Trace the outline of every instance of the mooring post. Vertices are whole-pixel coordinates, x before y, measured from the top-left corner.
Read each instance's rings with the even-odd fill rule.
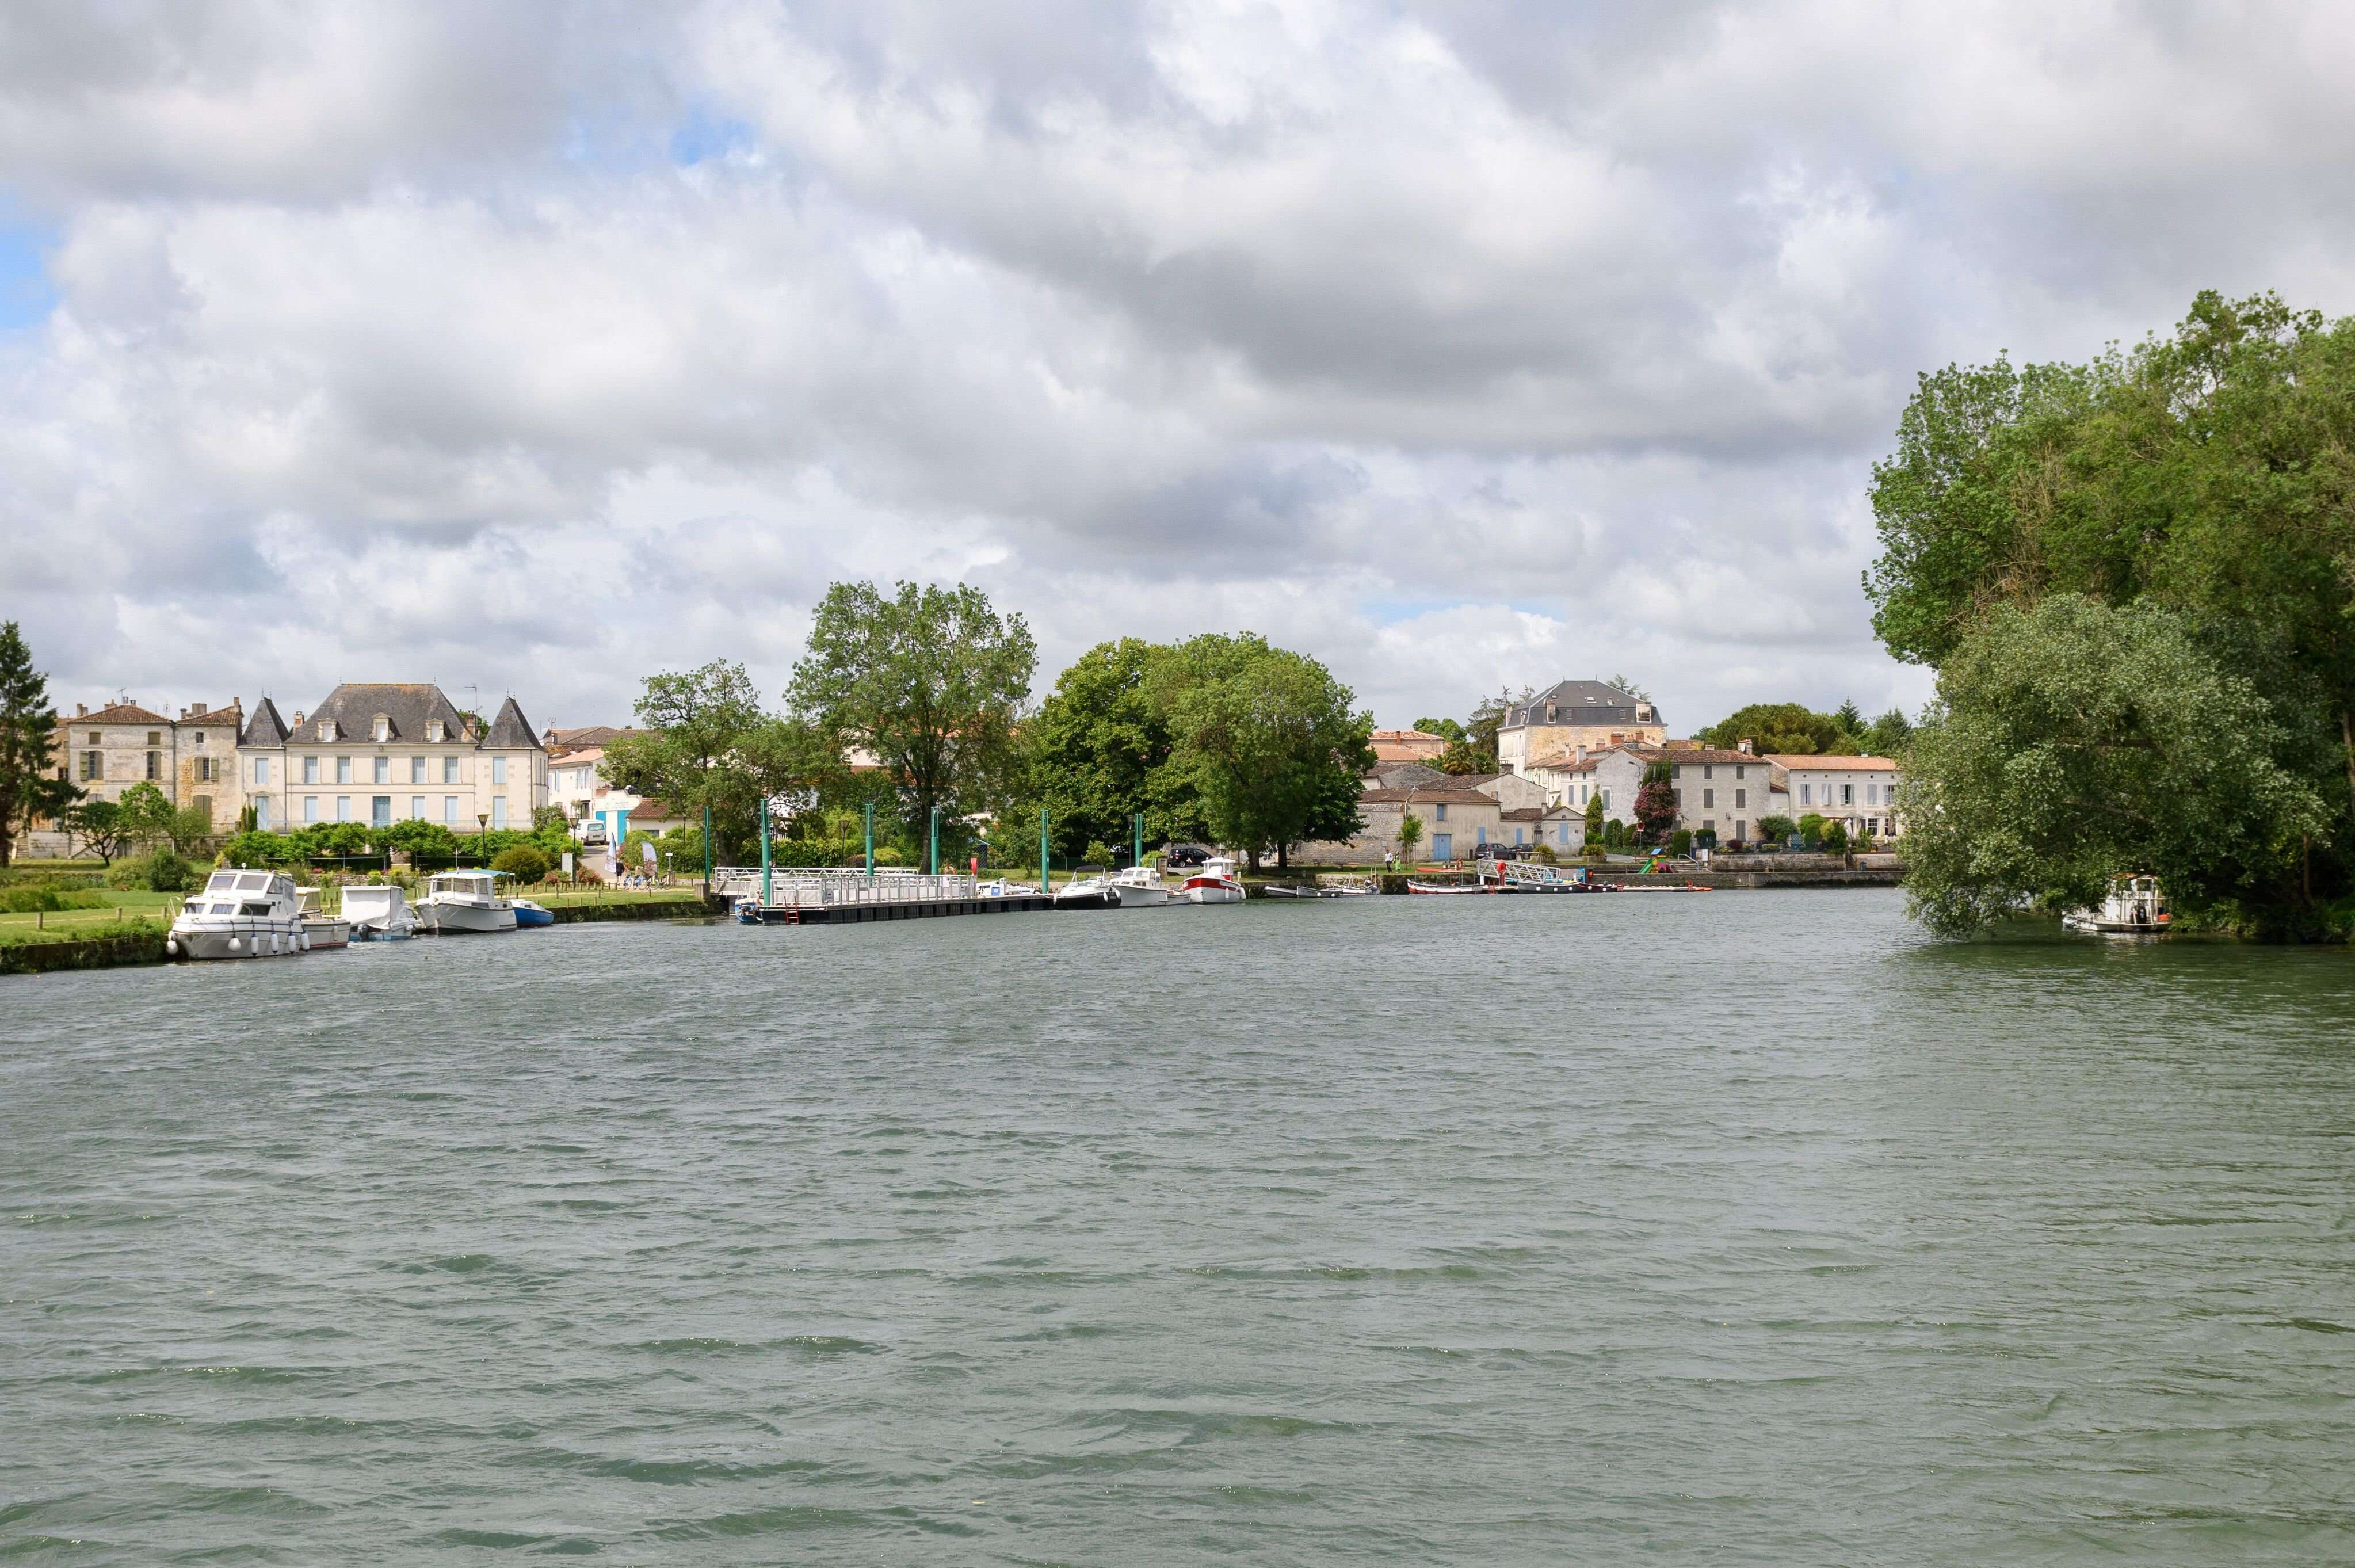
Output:
[[[760,827],[762,873],[762,903],[764,910],[773,903],[769,812],[768,797],[763,794],[760,805]]]
[[[1049,845],[1049,814],[1043,806],[1040,813],[1039,847],[1041,870],[1040,888],[1042,894],[1051,894]]]
[[[874,868],[873,824],[874,805],[871,800],[866,803],[865,811],[865,876],[870,886],[873,882]]]
[[[712,877],[711,821],[710,807],[707,805],[703,810],[704,889],[705,896],[709,897]]]
[[[927,876],[937,877],[939,858],[939,806],[935,805],[931,808],[930,827],[930,842]]]
[[[1135,847],[1132,865],[1135,867],[1142,867],[1142,852],[1143,817],[1142,813],[1134,815],[1133,823],[1135,834]]]

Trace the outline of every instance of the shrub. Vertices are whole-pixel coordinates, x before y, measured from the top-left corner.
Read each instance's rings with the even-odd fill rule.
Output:
[[[904,866],[907,862],[905,855],[896,848],[889,845],[878,847],[875,852],[875,862],[879,867],[887,866],[894,867]]]
[[[1591,840],[1586,843],[1582,851],[1582,858],[1589,861],[1599,863],[1606,859],[1607,852],[1603,843],[1599,840]]]
[[[491,861],[491,869],[508,873],[524,882],[535,882],[543,879],[556,863],[538,846],[525,843],[514,845],[500,851]]]
[[[1555,864],[1558,859],[1555,851],[1550,846],[1540,843],[1535,847],[1532,852],[1532,859],[1546,864]]]
[[[1682,858],[1689,855],[1692,847],[1694,836],[1691,829],[1678,827],[1669,835],[1668,846],[1670,854],[1675,857]]]
[[[1786,842],[1791,836],[1798,831],[1797,826],[1790,817],[1780,816],[1767,816],[1757,822],[1757,831],[1761,840],[1779,845]]]
[[[171,893],[185,892],[198,885],[197,870],[190,861],[175,850],[161,848],[145,860],[144,887],[153,891]]]
[[[1844,854],[1849,849],[1849,835],[1844,823],[1835,821],[1830,824],[1822,836],[1823,846],[1828,852]]]
[[[772,864],[776,866],[800,868],[827,868],[863,863],[863,839],[812,838],[781,839],[772,842]],[[699,843],[691,868],[700,874]],[[882,848],[878,848],[878,862],[882,863]]]

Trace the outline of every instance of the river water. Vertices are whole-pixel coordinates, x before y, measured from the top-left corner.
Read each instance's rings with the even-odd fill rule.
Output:
[[[2308,1563],[2355,1559],[2355,965],[2345,953],[2069,940],[1939,946],[1907,926],[1895,893],[1844,891],[1570,899],[1411,900],[943,921],[838,929],[591,925],[304,958],[0,980],[0,1561],[464,1563],[572,1552],[628,1563]]]

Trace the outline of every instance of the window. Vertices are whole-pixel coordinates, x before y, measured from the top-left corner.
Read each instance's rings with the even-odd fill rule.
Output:
[[[340,756],[335,759],[335,782],[341,784],[350,784],[353,778],[352,759],[348,756]]]
[[[1734,825],[1733,837],[1736,842],[1747,841],[1747,825],[1745,819],[1737,819]]]
[[[503,785],[507,783],[507,759],[504,756],[495,756],[492,760],[492,783],[496,785]]]
[[[1737,788],[1734,792],[1734,805],[1737,809],[1746,807],[1746,789]]]
[[[505,828],[507,825],[507,801],[506,796],[495,796],[492,801],[491,826],[496,828]]]
[[[442,743],[445,738],[444,723],[438,718],[428,721],[426,738],[429,743]]]
[[[1485,827],[1477,827],[1476,830],[1476,847],[1484,847],[1487,844],[1488,838],[1487,830]]]
[[[1704,818],[1701,824],[1701,830],[1713,834],[1715,830],[1715,826],[1713,818]]]
[[[1702,774],[1704,780],[1713,779],[1713,764],[1703,764]]]
[[[1737,764],[1734,770],[1736,780],[1743,780],[1746,776],[1746,764]]]
[[[211,782],[213,778],[212,768],[212,760],[208,755],[195,759],[195,777],[197,782]]]
[[[389,827],[392,820],[392,798],[388,795],[378,795],[371,797],[371,825],[379,827]]]
[[[87,734],[87,745],[97,746],[102,744],[101,732],[90,731]]]
[[[373,759],[373,774],[371,782],[378,784],[387,784],[390,782],[390,761],[388,756],[378,755]]]
[[[162,778],[162,756],[160,752],[150,751],[145,753],[145,775],[148,780],[156,780]]]
[[[1805,805],[1812,804],[1811,795],[1812,785],[1803,783],[1800,786],[1800,804]]]
[[[336,798],[336,821],[344,822],[351,820],[351,796],[340,795]]]
[[[1434,812],[1435,819],[1443,822],[1447,820],[1447,805],[1444,802],[1435,805]]]
[[[269,780],[268,758],[264,757],[256,757],[253,761],[253,784],[267,786]]]
[[[1517,826],[1514,831],[1514,843],[1517,847],[1524,844],[1524,830]]]
[[[1679,814],[1683,811],[1684,801],[1681,790],[1672,790],[1672,801],[1677,810]]]
[[[1701,803],[1704,808],[1712,808],[1714,805],[1714,793],[1713,788],[1704,788],[1702,792],[1702,799]]]
[[[376,743],[382,744],[388,742],[391,736],[389,716],[382,714],[378,714],[373,717],[371,729],[372,738]]]
[[[422,755],[410,758],[410,782],[413,784],[424,784],[427,780],[427,759]]]
[[[255,823],[258,829],[263,831],[270,831],[272,826],[271,801],[267,795],[257,798],[255,802]]]
[[[317,726],[317,737],[322,743],[333,743],[337,738],[337,727],[333,720],[321,720]]]
[[[1841,789],[1841,805],[1854,805],[1854,786],[1850,784],[1842,784]]]
[[[445,824],[453,825],[458,824],[458,797],[453,795],[443,797],[443,819]]]
[[[320,759],[314,755],[309,755],[303,758],[303,772],[302,782],[308,785],[320,782]]]
[[[205,741],[205,732],[199,730],[193,732],[192,745],[201,748]]]
[[[306,824],[315,824],[319,819],[319,798],[314,795],[306,795],[304,799],[304,819]]]
[[[82,753],[80,777],[86,781],[99,780],[103,778],[103,761],[101,752],[89,751]]]
[[[459,783],[459,759],[455,756],[445,756],[443,760],[442,781],[445,784]]]
[[[421,820],[425,817],[427,805],[427,797],[421,795],[411,797],[409,815],[410,818]]]
[[[151,748],[160,747],[162,742],[160,731],[148,731],[146,738],[146,745]]]
[[[1608,788],[1604,788],[1599,793],[1606,812],[1611,808],[1610,792]]]

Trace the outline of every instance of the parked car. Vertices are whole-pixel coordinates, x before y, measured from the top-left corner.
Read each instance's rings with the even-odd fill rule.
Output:
[[[1523,846],[1505,844],[1493,841],[1476,848],[1476,856],[1503,860],[1521,859],[1526,858],[1527,850]]]
[[[1170,869],[1189,869],[1201,868],[1209,857],[1209,851],[1202,846],[1192,844],[1172,844],[1162,852],[1163,865]]]

